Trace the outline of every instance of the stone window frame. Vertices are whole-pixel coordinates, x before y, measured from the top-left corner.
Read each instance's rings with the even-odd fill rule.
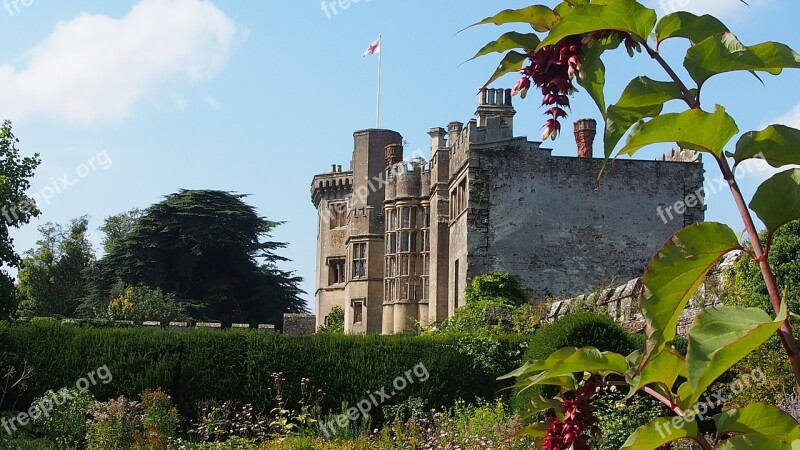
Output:
[[[358,242],[353,244],[352,259],[352,270],[351,279],[356,279],[365,278],[367,275],[368,247],[366,242]]]
[[[363,322],[364,318],[364,310],[366,306],[366,298],[355,298],[351,300],[351,307],[353,311],[353,325],[358,324]]]
[[[347,279],[347,275],[346,270],[347,269],[346,258],[345,256],[335,256],[328,258],[326,264],[328,268],[328,286],[333,286],[342,284],[346,283]],[[337,264],[339,267],[338,276],[335,281],[333,275],[335,270],[334,268]]]
[[[347,202],[330,202],[328,208],[329,228],[332,230],[345,227],[347,224]]]

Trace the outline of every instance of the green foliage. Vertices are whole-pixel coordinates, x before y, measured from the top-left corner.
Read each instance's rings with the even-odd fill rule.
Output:
[[[56,442],[61,446],[71,447],[76,446],[82,446],[85,442],[87,431],[86,425],[90,409],[96,401],[90,392],[73,389],[63,389],[57,392],[50,390],[34,401],[34,405],[53,406],[47,414],[38,415],[33,422],[33,430],[35,434],[43,438]]]
[[[734,281],[740,283],[734,295],[760,289],[757,273],[768,289],[746,301],[762,302],[762,309],[734,305],[703,309],[690,330],[688,348],[684,356],[669,344],[676,339],[678,318],[712,267],[730,251],[742,249],[739,237],[728,226],[712,223],[695,224],[676,233],[648,265],[643,281],[646,288],[641,301],[647,340],[645,348],[628,356],[600,351],[593,347],[561,349],[530,362],[507,376],[517,377],[519,390],[538,392],[526,404],[532,412],[556,412],[558,420],[530,425],[525,431],[546,449],[582,446],[594,424],[588,400],[596,395],[595,387],[611,384],[628,384],[630,398],[642,389],[682,416],[730,367],[739,367],[780,329],[783,346],[793,364],[795,383],[800,389],[800,351],[788,317],[788,298],[782,298],[772,270],[770,238],[787,223],[800,218],[800,170],[794,169],[776,174],[760,186],[749,206],[769,229],[763,246],[736,179],[736,164],[758,155],[775,167],[797,162],[796,150],[800,143],[800,130],[775,126],[742,136],[733,155],[724,149],[740,129],[721,105],[704,112],[699,94],[712,76],[735,71],[762,72],[778,75],[786,68],[800,68],[800,55],[785,45],[773,42],[745,46],[716,18],[680,12],[668,15],[657,22],[657,13],[634,0],[584,0],[579,2],[563,1],[552,10],[505,11],[502,23],[525,22],[535,27],[554,13],[555,23],[538,31],[547,32],[534,52],[515,91],[526,90],[533,82],[544,91],[544,103],[552,106],[544,137],[557,131],[576,82],[587,88],[606,120],[606,155],[607,159],[629,128],[629,136],[619,153],[632,155],[642,148],[659,143],[678,143],[680,147],[710,154],[730,186],[753,248],[745,254],[759,262],[758,267],[743,265],[734,270]],[[732,449],[737,448],[796,448],[800,443],[800,425],[773,406],[762,405],[717,414],[714,434],[709,438],[701,434],[696,422],[679,420],[684,426],[675,428],[673,418],[661,416],[633,432],[621,448],[654,449],[685,437],[694,440],[704,448]],[[670,81],[661,82],[639,77],[628,86],[618,105],[603,106],[603,77],[587,77],[582,65],[598,69],[604,51],[614,48],[613,40],[623,41],[631,58],[641,48],[663,68]],[[682,65],[694,83],[685,82],[659,52],[659,46],[669,38],[684,38],[691,41]],[[664,102],[680,98],[686,105],[685,111],[661,115]],[[554,399],[538,396],[544,386],[550,386]],[[672,422],[674,432],[662,432]],[[606,345],[601,340],[588,345]]]
[[[305,308],[298,285],[301,279],[290,272],[281,271],[277,265],[287,260],[277,254],[287,244],[267,240],[274,229],[281,224],[258,216],[254,208],[242,201],[245,196],[226,192],[206,190],[183,190],[146,209],[140,218],[130,214],[122,219],[113,218],[106,225],[114,230],[109,252],[97,265],[92,277],[95,290],[106,297],[115,283],[120,280],[128,285],[156,288],[182,299],[190,299],[203,307],[197,312],[198,318],[227,322],[280,323],[284,312],[304,312]]]
[[[634,430],[659,416],[667,415],[669,412],[666,407],[651,397],[640,393],[626,400],[626,395],[621,391],[606,387],[593,400],[591,405],[597,408],[596,415],[600,421],[599,426],[603,438],[591,444],[593,450],[619,450]]]
[[[111,216],[105,219],[104,223],[99,229],[105,234],[102,243],[105,254],[112,253],[121,242],[132,233],[137,222],[143,215],[142,210],[135,208],[127,212]]]
[[[88,217],[73,219],[68,227],[58,224],[48,223],[38,228],[42,238],[36,242],[37,247],[26,252],[19,274],[19,291],[23,299],[21,307],[22,313],[25,317],[42,316],[75,317],[80,304],[88,294],[86,272],[95,259],[92,247],[87,235],[88,229]]]
[[[41,161],[38,154],[28,157],[22,157],[17,146],[19,140],[13,135],[11,122],[5,120],[0,127],[0,310],[0,320],[7,318],[16,311],[18,300],[11,277],[7,274],[7,267],[19,267],[21,259],[14,249],[13,240],[10,236],[10,228],[18,228],[28,223],[31,219],[39,216],[40,212],[34,199],[26,194],[35,170],[39,165]]]
[[[139,436],[137,440],[137,446],[149,450],[167,450],[169,446],[169,439],[175,437],[176,430],[180,423],[180,418],[176,409],[172,404],[171,397],[160,389],[155,390],[147,390],[141,393],[141,400],[143,436]]]
[[[497,272],[488,274],[478,275],[471,279],[465,290],[465,296],[467,304],[483,301],[491,301],[510,306],[515,307],[521,306],[528,303],[532,294],[532,290],[522,284],[519,277],[504,273]]]
[[[102,403],[95,403],[90,410],[90,418],[87,423],[88,431],[86,436],[87,442],[87,450],[129,449],[134,448],[136,430],[141,421],[140,410],[140,405],[123,397],[121,397]]]
[[[188,310],[192,305],[176,298],[174,294],[161,292],[161,289],[152,289],[144,286],[134,287],[128,287],[119,282],[111,291],[111,299],[105,311],[97,316],[117,321],[122,320],[129,320],[139,323],[146,321],[156,321],[164,323],[189,320]]]
[[[608,315],[587,313],[582,312],[567,315],[550,324],[544,325],[529,341],[528,350],[524,358],[525,362],[544,360],[554,352],[560,349],[568,347],[583,347],[592,345],[604,351],[611,351],[626,354],[639,349],[640,341],[623,328]],[[512,402],[515,411],[522,415],[529,412],[530,401],[538,395],[549,393],[542,385],[534,385],[521,392],[517,390]]]
[[[772,236],[769,257],[769,262],[776,280],[778,288],[782,291],[788,288],[788,300],[789,310],[796,314],[800,314],[800,281],[800,261],[797,256],[800,252],[800,221],[793,221],[778,229]],[[722,300],[726,305],[746,307],[757,307],[767,311],[772,311],[766,286],[757,263],[751,258],[745,256],[736,261],[724,274],[724,293]],[[766,241],[767,233],[762,233],[762,241]]]
[[[318,331],[322,333],[327,333],[344,334],[345,316],[345,311],[339,306],[334,306],[331,310],[328,316],[329,320],[329,324],[320,326]]]
[[[193,330],[176,332],[166,330],[81,328],[47,322],[0,327],[0,348],[10,349],[29,361],[37,371],[19,405],[24,408],[37,396],[54,386],[69,386],[101,364],[106,364],[113,375],[113,383],[100,383],[90,388],[96,398],[102,401],[122,395],[132,399],[145,389],[162,389],[171,396],[182,413],[191,417],[199,401],[210,400],[253,403],[257,410],[268,411],[275,407],[269,392],[273,384],[272,374],[282,372],[287,380],[284,398],[289,400],[289,408],[299,410],[297,403],[302,397],[299,380],[306,378],[327,395],[321,405],[324,411],[338,411],[343,402],[352,405],[364,398],[364,392],[390,387],[391,381],[422,362],[431,375],[427,381],[414,384],[392,398],[392,402],[400,402],[410,397],[424,398],[432,406],[452,405],[457,399],[495,398],[505,385],[495,379],[519,364],[523,337],[496,337],[490,345],[476,342],[468,354],[464,348],[469,338],[443,335],[410,337],[406,336],[352,336],[325,334],[303,337],[250,332]]]

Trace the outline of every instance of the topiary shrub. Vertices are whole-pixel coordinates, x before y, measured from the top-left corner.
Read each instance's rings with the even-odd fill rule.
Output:
[[[623,354],[628,354],[640,348],[642,340],[626,330],[612,318],[607,315],[581,312],[568,315],[542,327],[530,340],[528,350],[524,357],[524,361],[528,361],[545,359],[552,353],[559,349],[566,347],[595,347],[602,351],[611,351]],[[535,385],[520,393],[515,392],[512,401],[513,410],[524,417],[530,401],[534,396],[544,394],[540,386]]]

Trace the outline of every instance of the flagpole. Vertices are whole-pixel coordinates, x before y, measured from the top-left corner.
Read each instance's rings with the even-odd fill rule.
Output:
[[[380,129],[380,114],[381,92],[381,80],[382,58],[383,49],[382,44],[382,35],[379,35],[378,44],[379,52],[378,75],[377,93],[376,122],[376,129]]]

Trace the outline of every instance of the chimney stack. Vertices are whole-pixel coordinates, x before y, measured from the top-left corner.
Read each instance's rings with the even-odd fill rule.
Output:
[[[400,144],[391,144],[385,147],[385,156],[386,164],[389,168],[403,161],[403,146]]]
[[[578,158],[593,158],[593,144],[597,131],[597,122],[593,119],[582,119],[574,123],[574,132],[578,150]]]
[[[506,126],[511,129],[513,135],[513,120],[516,113],[513,107],[512,100],[512,89],[492,89],[484,88],[479,91],[478,97],[479,99],[479,105],[476,114],[479,127],[485,127],[489,118],[494,117],[501,117]]]

